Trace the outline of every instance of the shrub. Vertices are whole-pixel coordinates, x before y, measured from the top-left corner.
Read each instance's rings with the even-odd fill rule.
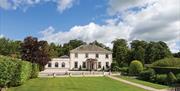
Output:
[[[153,65],[150,66],[155,67],[180,67],[180,58],[164,58],[166,59],[162,59],[157,61],[151,64]]]
[[[180,73],[176,75],[177,81],[179,84],[180,82]]]
[[[0,56],[0,87],[7,87],[14,77],[15,70],[17,69],[17,63],[13,61],[11,61],[11,59],[7,57]]]
[[[172,84],[176,82],[177,80],[177,79],[173,73],[171,72],[169,72],[167,76],[167,82],[170,84]]]
[[[167,75],[165,74],[157,74],[156,77],[156,82],[160,84],[166,84],[167,80]]]
[[[22,84],[31,77],[32,65],[32,64],[26,61],[18,61],[18,65],[16,70],[15,73],[14,78],[10,84],[13,86],[17,86]]]
[[[31,78],[37,78],[39,73],[39,68],[38,64],[34,63],[33,62],[32,67]]]
[[[150,67],[154,69],[156,73],[161,74],[166,74],[170,72],[174,72],[172,73],[176,74],[180,73],[180,68],[174,67]]]
[[[148,69],[143,71],[139,74],[139,79],[140,79],[147,81],[154,81],[155,79],[155,71],[152,69]]]
[[[0,87],[15,86],[23,84],[26,80],[30,78],[32,74],[31,71],[32,73],[32,64],[26,61],[23,61],[18,59],[2,56],[0,56]]]
[[[130,75],[139,75],[139,73],[143,70],[143,66],[141,62],[137,60],[135,60],[130,63],[129,72]]]

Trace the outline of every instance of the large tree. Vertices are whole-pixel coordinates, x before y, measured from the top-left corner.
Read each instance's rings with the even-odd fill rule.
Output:
[[[146,59],[145,63],[151,63],[157,60],[162,59],[166,57],[172,57],[172,55],[167,45],[165,45],[167,44],[161,41],[157,42],[150,42],[147,46],[145,52],[145,61]]]
[[[133,60],[138,60],[142,62],[143,63],[144,63],[145,55],[145,50],[147,46],[148,43],[146,41],[134,40],[131,42],[131,52],[129,56],[131,56],[129,58],[129,62],[131,62]]]
[[[96,40],[92,42],[89,44],[94,44],[107,50],[112,50],[110,48],[106,46],[102,43],[101,43]]]
[[[39,64],[40,68],[40,70],[43,70],[45,65],[51,60],[48,53],[49,53],[49,46],[47,42],[48,41],[38,41],[38,39],[34,37],[28,36],[30,37],[26,37],[21,45],[21,57],[22,59],[30,62]]]
[[[119,66],[122,66],[127,63],[128,55],[128,51],[129,51],[127,43],[127,41],[123,39],[117,39],[112,42],[113,44],[113,55],[114,59],[116,62],[116,64],[117,62]]]

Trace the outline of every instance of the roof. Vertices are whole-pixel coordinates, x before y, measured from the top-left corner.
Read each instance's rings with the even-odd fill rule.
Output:
[[[100,47],[95,45],[95,44],[91,45],[82,45],[70,51],[71,53],[80,52],[84,52],[97,53],[112,53],[112,52]]]
[[[69,58],[69,56],[65,55],[64,55],[59,58]]]

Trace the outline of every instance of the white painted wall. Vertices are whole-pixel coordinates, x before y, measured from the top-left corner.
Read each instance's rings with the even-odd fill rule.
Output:
[[[112,62],[112,54],[108,54],[109,56],[109,58],[106,58],[106,53],[98,53],[99,54],[99,58],[96,58],[96,55],[97,53],[88,53],[88,58],[85,57],[86,53],[78,53],[78,57],[76,59],[75,54],[76,53],[70,53],[70,69],[73,69],[74,68],[74,64],[77,60],[78,64],[78,68],[81,64],[82,67],[83,62],[87,62],[85,61],[89,58],[97,59],[98,61],[96,62],[101,62],[101,67],[103,67],[103,65],[106,69],[106,62],[109,62],[109,67]]]

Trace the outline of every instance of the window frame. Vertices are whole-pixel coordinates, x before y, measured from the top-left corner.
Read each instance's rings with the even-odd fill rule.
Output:
[[[59,67],[59,63],[57,62],[55,62],[54,67],[57,68]]]
[[[79,68],[78,67],[78,63],[76,60],[74,63],[74,68]],[[76,66],[77,66],[77,67],[76,67]]]
[[[62,68],[65,68],[65,62],[62,62],[61,65]]]

